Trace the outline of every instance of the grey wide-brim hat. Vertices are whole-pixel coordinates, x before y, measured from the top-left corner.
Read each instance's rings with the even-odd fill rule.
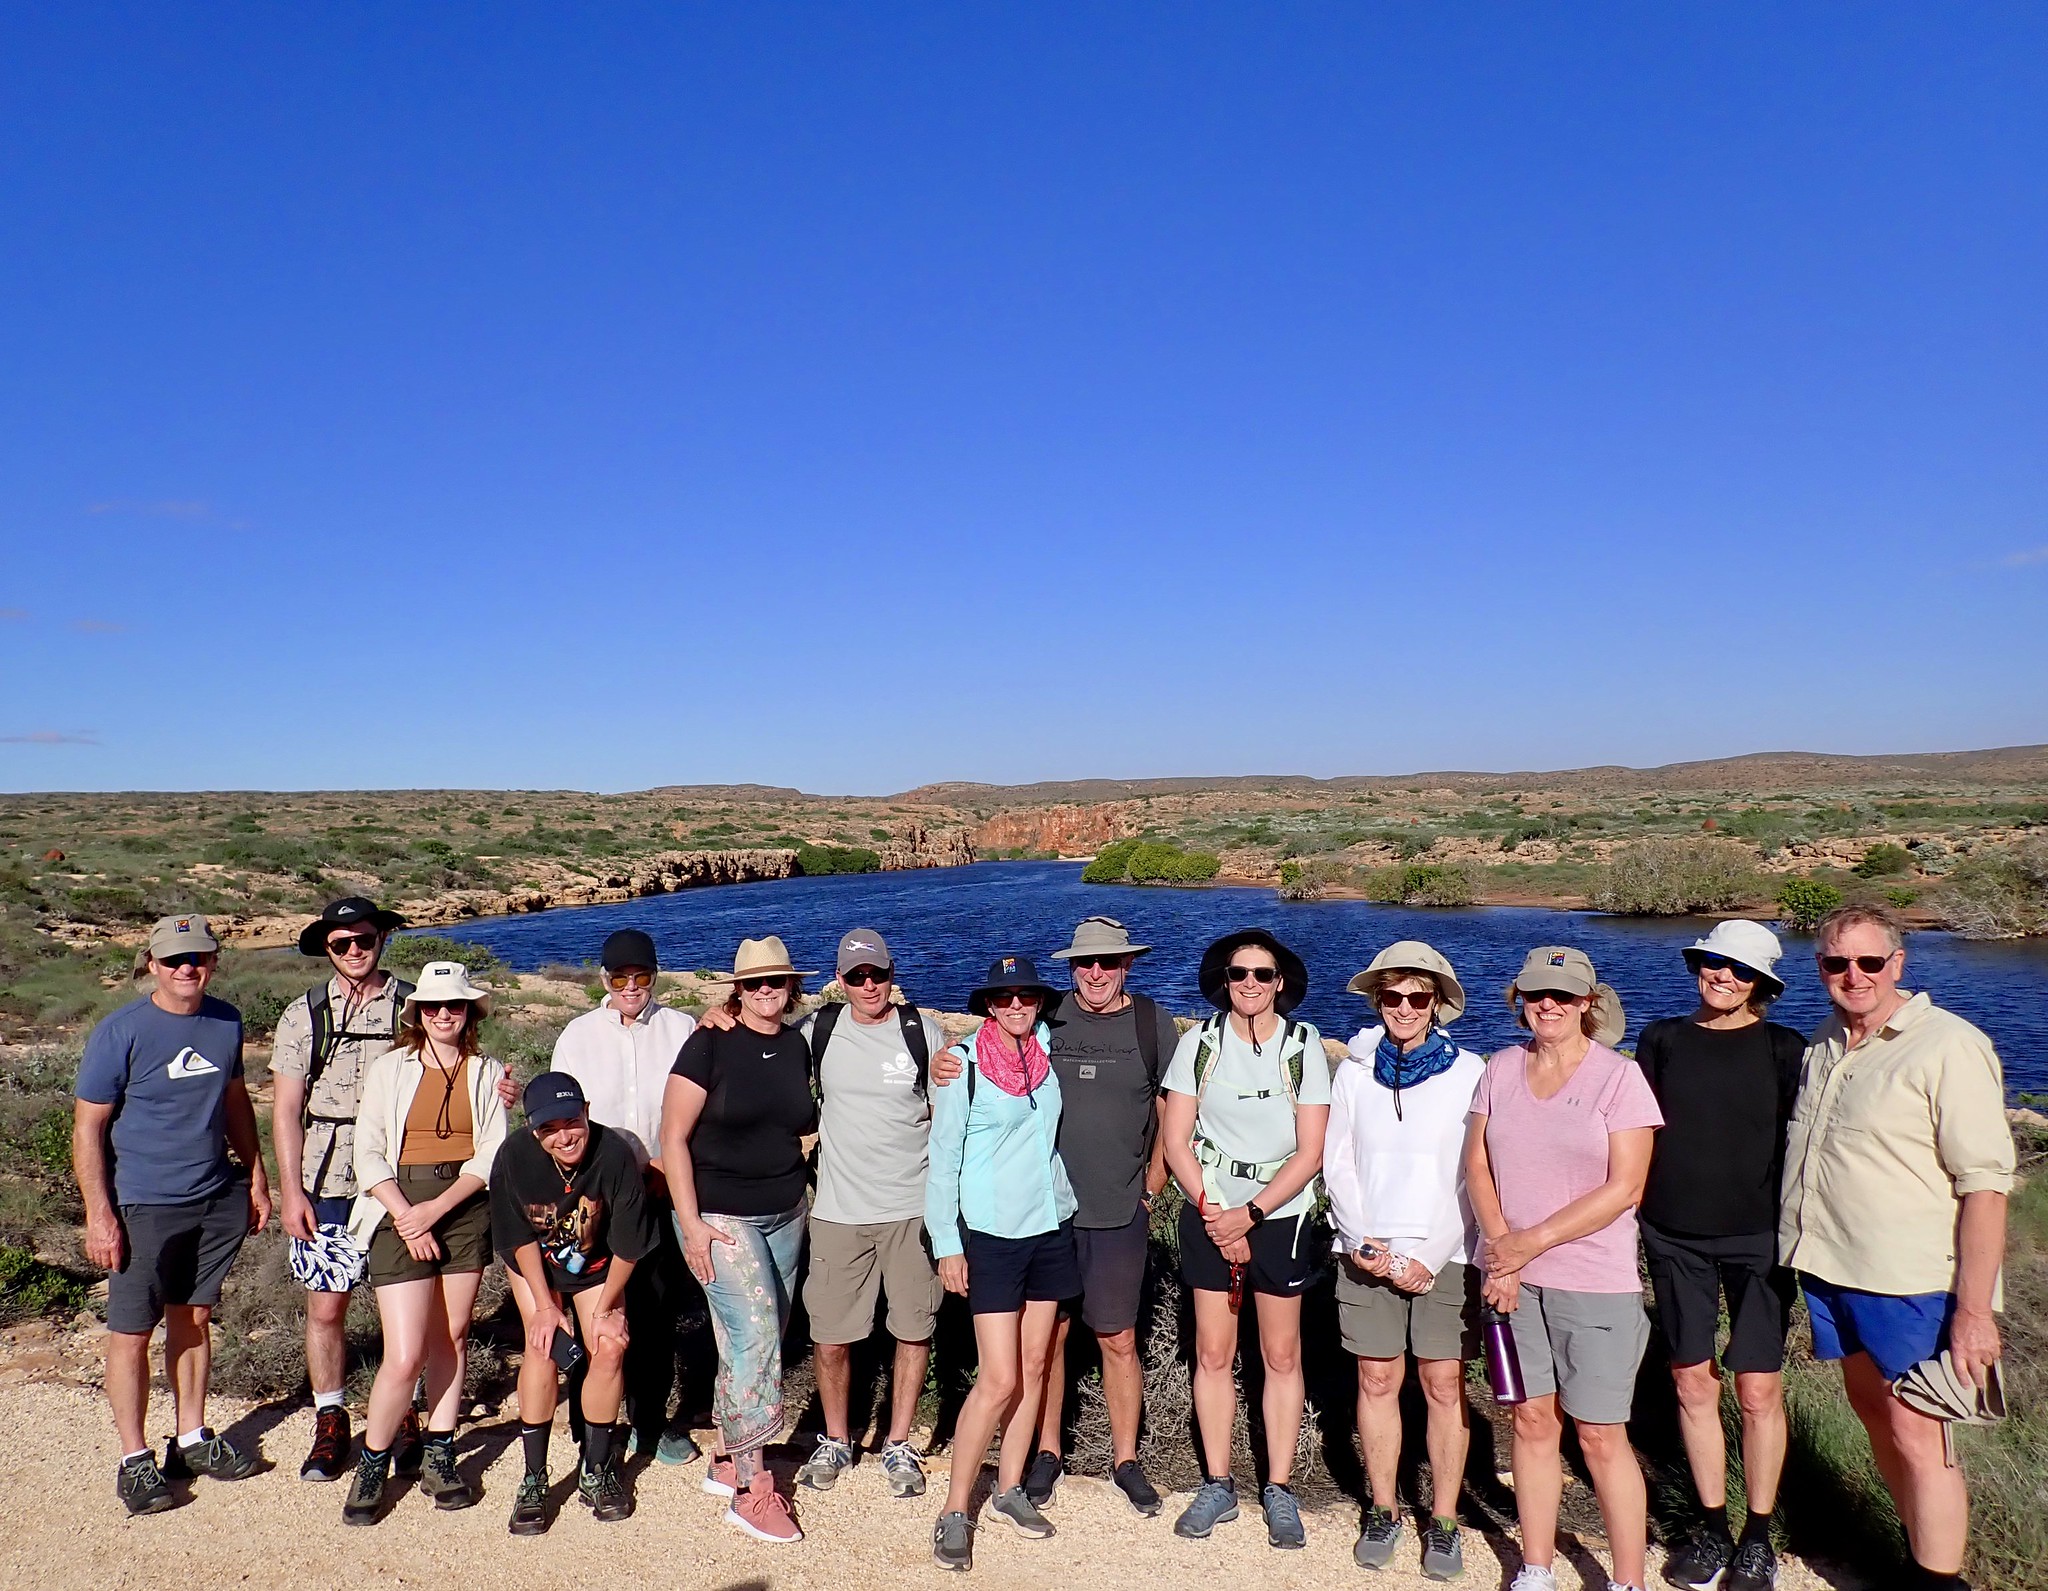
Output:
[[[1426,974],[1434,980],[1439,990],[1439,1003],[1436,1018],[1437,1024],[1447,1024],[1456,1020],[1467,1008],[1466,994],[1449,961],[1425,941],[1401,941],[1390,945],[1377,954],[1367,968],[1352,978],[1346,986],[1349,992],[1369,997],[1375,996],[1381,983],[1393,976],[1405,974]]]
[[[1148,945],[1131,943],[1128,927],[1115,919],[1105,916],[1089,916],[1076,925],[1069,947],[1051,953],[1053,959],[1074,959],[1079,957],[1112,955],[1135,956],[1144,954],[1152,948]]]

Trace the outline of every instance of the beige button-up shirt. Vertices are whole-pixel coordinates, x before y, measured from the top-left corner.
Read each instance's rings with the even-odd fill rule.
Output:
[[[584,1090],[591,1119],[619,1133],[643,1168],[661,1155],[661,1118],[666,1082],[678,1052],[697,1026],[694,1017],[654,1001],[629,1025],[607,1001],[569,1022],[558,1038],[553,1054],[552,1068],[575,1077]]]
[[[1924,992],[1912,995],[1877,1033],[1851,1049],[1840,1016],[1830,1013],[1805,1051],[1800,1090],[1789,1126],[1779,1225],[1779,1252],[1784,1264],[1840,1286],[1895,1296],[1952,1292],[1956,1287],[1960,1200],[1973,1191],[2010,1192],[2016,1155],[2004,1108],[2002,1069],[1989,1037],[1962,1018],[1938,1008]]]
[[[330,1049],[309,1091],[304,1112],[308,1117],[302,1154],[303,1190],[312,1197],[352,1197],[357,1193],[352,1148],[362,1077],[370,1061],[391,1048],[397,1034],[400,1014],[399,980],[388,974],[381,990],[358,1007],[349,1005],[349,987],[336,975],[327,984],[332,1030]],[[310,991],[287,1006],[276,1025],[271,1071],[306,1079],[314,1066]]]

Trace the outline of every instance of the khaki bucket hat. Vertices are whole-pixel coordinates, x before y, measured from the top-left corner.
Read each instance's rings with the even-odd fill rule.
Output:
[[[1367,968],[1352,978],[1346,986],[1349,992],[1372,998],[1378,991],[1379,985],[1389,977],[1402,974],[1427,974],[1436,982],[1440,995],[1436,1020],[1440,1024],[1452,1023],[1466,1010],[1467,1002],[1465,991],[1447,959],[1425,941],[1401,941],[1390,945],[1377,954]]]
[[[1626,1020],[1620,997],[1613,988],[1599,980],[1589,956],[1571,946],[1540,946],[1529,952],[1519,973],[1507,990],[1511,1005],[1517,992],[1524,995],[1552,991],[1592,1000],[1596,1021],[1593,1041],[1612,1048],[1626,1033]]]
[[[735,982],[748,978],[780,976],[803,977],[815,976],[815,971],[795,969],[783,941],[777,936],[772,935],[757,939],[743,939],[736,953],[733,971],[728,975],[720,975],[718,982]]]
[[[462,1000],[474,1006],[479,1021],[488,1014],[492,1004],[490,992],[472,982],[467,968],[457,961],[433,961],[423,965],[413,993],[403,1002],[402,1021],[417,1022],[419,1004]]]
[[[1053,959],[1072,959],[1090,956],[1137,956],[1147,952],[1153,947],[1132,942],[1127,927],[1113,918],[1098,915],[1085,918],[1075,927],[1069,947],[1051,953]]]

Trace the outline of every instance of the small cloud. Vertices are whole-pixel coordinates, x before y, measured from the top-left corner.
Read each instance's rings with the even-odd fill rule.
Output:
[[[113,634],[124,633],[129,627],[121,622],[87,618],[72,621],[71,628],[77,632],[89,634]]]
[[[71,745],[97,746],[102,744],[94,732],[71,733],[49,730],[40,730],[26,733],[0,736],[0,744],[32,745],[49,747]]]
[[[2044,564],[2048,564],[2048,546],[2043,546],[2010,554],[1999,560],[1999,566],[2006,568],[2021,568]]]
[[[85,511],[94,516],[113,515],[173,520],[214,525],[233,530],[249,529],[249,521],[223,516],[206,500],[159,499],[155,500],[109,499],[88,504]]]
[[[28,609],[10,608],[0,608],[0,622],[25,622],[29,617]]]

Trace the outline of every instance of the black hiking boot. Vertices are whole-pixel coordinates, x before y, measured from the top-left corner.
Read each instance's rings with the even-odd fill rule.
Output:
[[[350,1422],[345,1409],[336,1406],[316,1410],[316,1428],[313,1444],[300,1472],[301,1479],[322,1482],[336,1481],[346,1473],[352,1442]]]

